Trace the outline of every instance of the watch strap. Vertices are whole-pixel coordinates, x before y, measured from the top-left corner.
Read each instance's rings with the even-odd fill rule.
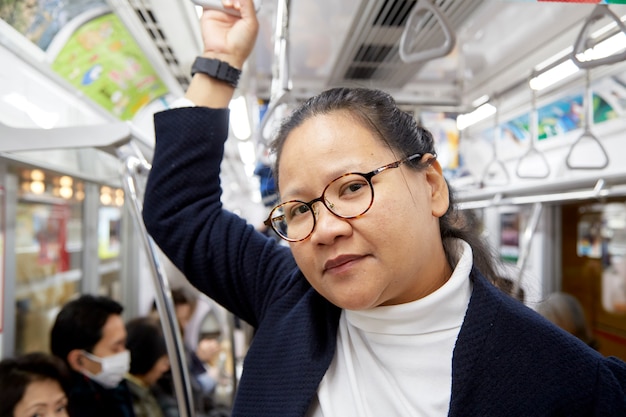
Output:
[[[211,58],[197,57],[192,66],[191,72],[192,76],[199,72],[221,81],[225,82],[236,88],[242,71],[233,67],[226,62],[216,59]]]

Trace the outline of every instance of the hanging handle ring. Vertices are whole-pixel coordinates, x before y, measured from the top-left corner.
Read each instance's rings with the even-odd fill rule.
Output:
[[[590,75],[590,70],[586,69],[585,88],[583,100],[584,104],[584,130],[582,134],[571,146],[565,160],[566,165],[569,169],[588,170],[603,169],[607,167],[609,163],[609,157],[604,147],[598,138],[592,132],[591,127],[594,115],[593,106],[593,92],[591,88]],[[584,140],[589,141],[596,145],[603,157],[603,163],[592,165],[587,165],[575,164],[572,162],[574,150],[581,145]]]

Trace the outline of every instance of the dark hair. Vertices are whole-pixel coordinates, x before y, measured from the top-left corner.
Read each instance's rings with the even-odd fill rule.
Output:
[[[111,299],[103,296],[84,295],[67,303],[61,310],[57,316],[51,331],[51,353],[67,362],[67,356],[73,349],[81,349],[91,353],[95,346],[102,338],[102,329],[111,315],[121,315],[123,309],[122,305]]]
[[[48,354],[38,352],[34,352],[14,358],[3,359],[0,363],[0,396],[2,401],[0,401],[0,417],[13,417],[14,408],[21,400],[27,388],[32,382],[39,381],[52,380],[58,382],[65,393],[67,388],[68,373],[64,363],[60,359]]]
[[[158,360],[163,356],[167,354],[167,350],[165,340],[159,322],[151,317],[140,317],[129,321],[126,325],[127,337],[126,346],[129,351],[131,356],[130,373],[133,375],[144,375],[150,371]]]
[[[189,305],[193,311],[197,304],[197,299],[190,291],[182,287],[180,288],[175,288],[171,289],[172,303],[173,301],[174,306]],[[156,311],[157,309],[156,300],[153,300],[151,310]]]
[[[412,116],[398,108],[392,96],[384,91],[361,88],[333,88],[309,99],[297,109],[284,121],[271,145],[271,150],[276,156],[274,174],[277,185],[279,179],[278,175],[281,153],[285,142],[292,131],[312,117],[337,112],[344,112],[349,114],[388,145],[393,152],[397,153],[399,158],[418,153],[423,154],[429,153],[436,155],[433,136],[429,131],[420,126]],[[483,274],[493,282],[496,278],[495,264],[496,260],[493,251],[477,231],[476,225],[457,210],[452,191],[449,186],[449,207],[445,214],[439,219],[440,231],[448,263],[454,266],[456,248],[451,238],[458,238],[464,240],[472,247],[474,264]],[[407,164],[413,169],[424,169],[427,165],[417,161]]]

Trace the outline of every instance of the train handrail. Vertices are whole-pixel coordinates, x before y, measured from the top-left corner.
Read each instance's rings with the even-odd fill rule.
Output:
[[[456,37],[453,29],[445,16],[434,3],[429,0],[419,0],[413,8],[402,33],[399,45],[399,56],[404,63],[412,63],[426,61],[446,56],[452,51],[456,43]],[[418,22],[414,22],[419,18],[421,14],[431,12],[442,29],[445,39],[442,45],[438,47],[416,52],[410,52],[411,46],[410,35],[416,35],[419,31],[420,26]]]
[[[503,161],[499,159],[498,155],[497,146],[497,142],[501,137],[501,130],[499,120],[499,115],[500,111],[499,106],[499,101],[495,99],[494,105],[496,109],[494,116],[494,132],[492,144],[492,149],[493,155],[491,160],[485,167],[481,179],[481,185],[485,185],[487,176],[493,165],[499,167],[500,171],[504,173],[505,181],[502,185],[507,185],[510,181],[510,177],[507,169]]]
[[[289,24],[290,0],[278,0],[277,7],[277,16],[275,32],[274,51],[274,60],[272,70],[271,96],[268,108],[263,117],[260,123],[258,133],[259,143],[266,144],[270,141],[264,136],[264,131],[273,114],[279,106],[289,100],[292,84],[290,76],[289,59]]]
[[[520,255],[517,260],[516,265],[518,272],[518,279],[514,281],[513,294],[518,294],[523,280],[525,271],[530,253],[530,251],[541,215],[543,208],[543,202],[535,202],[532,206],[531,215],[529,221],[524,230],[522,237]]]
[[[529,125],[530,129],[529,148],[518,160],[515,173],[519,179],[543,179],[548,177],[551,172],[550,166],[543,152],[540,152],[536,147],[536,143],[538,140],[538,126],[539,122],[538,117],[538,113],[536,101],[536,90],[531,87],[531,107]],[[533,157],[534,156],[539,156],[539,160],[542,161],[545,171],[543,174],[539,171],[538,175],[530,174],[524,174],[521,169],[523,162]]]
[[[620,53],[615,53],[606,57],[593,59],[586,61],[581,61],[578,56],[584,53],[590,46],[589,31],[593,25],[602,18],[607,17],[614,21],[622,33],[626,34],[626,26],[619,17],[614,14],[606,4],[598,4],[593,10],[591,14],[587,17],[583,26],[576,39],[571,56],[572,61],[581,69],[590,69],[602,65],[606,65],[618,63],[626,60],[626,50]]]
[[[167,348],[180,417],[195,417],[189,373],[184,354],[185,350],[179,325],[177,321],[170,288],[163,265],[159,257],[159,253],[156,245],[148,233],[142,218],[142,204],[137,193],[137,175],[144,175],[150,171],[151,167],[137,148],[132,146],[129,148],[119,148],[118,157],[123,163],[123,183],[125,192],[131,203],[131,214],[149,258],[155,292],[155,299]]]
[[[0,152],[12,152],[68,148],[76,148],[93,147],[114,155],[117,149],[130,141],[132,129],[128,123],[124,122],[111,123],[95,125],[62,127],[49,129],[12,127],[0,122]]]
[[[609,165],[609,157],[604,147],[599,139],[592,133],[592,127],[594,114],[593,105],[593,92],[591,88],[590,75],[590,70],[586,69],[585,86],[583,102],[584,106],[584,125],[583,132],[573,144],[569,148],[565,161],[566,165],[569,169],[588,170],[604,169]],[[589,141],[596,144],[604,158],[603,162],[597,165],[577,165],[571,162],[575,148],[582,144],[584,140]]]

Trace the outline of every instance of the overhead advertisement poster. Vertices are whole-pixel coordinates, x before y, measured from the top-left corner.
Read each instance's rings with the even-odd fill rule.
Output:
[[[0,0],[0,18],[6,22],[43,50],[47,50],[52,41],[61,30],[76,17],[88,11],[98,7],[103,7],[107,5],[106,0]]]
[[[168,92],[167,88],[150,64],[137,44],[120,20],[113,14],[109,13],[94,18],[81,26],[71,34],[52,62],[52,69],[59,74],[86,95],[122,120],[129,120],[145,105]]]

